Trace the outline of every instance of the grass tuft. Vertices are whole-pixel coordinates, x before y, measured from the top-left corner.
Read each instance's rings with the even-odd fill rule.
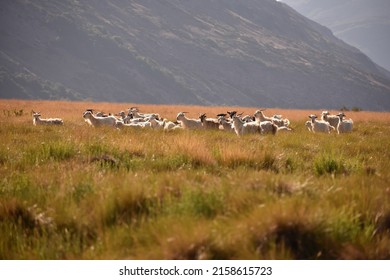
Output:
[[[344,162],[342,160],[335,157],[331,155],[322,155],[318,157],[317,157],[314,162],[314,170],[316,175],[320,176],[328,174],[333,175],[337,175],[345,173],[348,170],[346,170]]]

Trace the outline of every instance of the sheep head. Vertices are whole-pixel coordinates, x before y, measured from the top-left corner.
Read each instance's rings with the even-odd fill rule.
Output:
[[[83,114],[83,118],[86,118],[88,116],[92,116],[92,111],[90,110],[86,110]]]
[[[185,117],[185,113],[189,113],[187,112],[179,112],[176,118],[177,121],[179,121],[179,120],[184,118]]]
[[[225,119],[225,116],[219,116],[218,118],[218,122],[221,124],[225,123],[226,122],[228,121]]]
[[[255,117],[261,115],[263,115],[263,112],[260,110],[256,110],[254,114]]]
[[[231,119],[232,118],[237,114],[237,111],[227,111],[227,115],[228,113]]]
[[[203,113],[199,115],[199,119],[202,121],[206,119],[206,115],[207,114]]]
[[[341,112],[338,114],[337,115],[341,121],[346,115],[342,112]]]
[[[134,112],[139,112],[139,108],[137,107],[132,107],[128,109],[129,111]]]

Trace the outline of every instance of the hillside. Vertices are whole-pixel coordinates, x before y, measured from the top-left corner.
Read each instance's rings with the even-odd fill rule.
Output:
[[[386,0],[340,0],[336,1],[306,0],[281,0],[312,20],[330,28],[336,36],[348,43],[358,48],[366,54],[375,62],[389,70],[390,68],[390,57],[388,53],[390,46],[390,1]]]
[[[367,58],[364,54],[334,37],[330,31],[300,15],[286,5],[273,0],[223,1],[180,1],[176,0],[154,1],[100,1],[84,3],[76,1],[7,1],[0,3],[0,98],[85,100],[118,102],[165,104],[188,104],[299,108],[323,108],[358,107],[370,110],[390,110],[390,75]]]

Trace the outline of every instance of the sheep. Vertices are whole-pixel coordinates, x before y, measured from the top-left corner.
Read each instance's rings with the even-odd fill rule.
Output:
[[[128,119],[128,123],[138,123],[149,122],[151,119],[160,120],[159,115],[157,114],[150,114],[148,115],[143,117],[139,117],[137,114],[135,118],[134,119],[134,115],[131,115],[130,119]],[[133,118],[131,118],[132,116]]]
[[[306,120],[305,125],[310,132],[312,132],[312,125],[311,121],[307,121]]]
[[[93,126],[90,120],[88,119],[90,118],[84,118],[84,121],[91,126]],[[93,109],[86,109],[86,111],[85,111],[83,115],[85,114],[85,112],[91,112],[92,115],[93,113]]]
[[[141,123],[149,120],[145,118],[130,118],[128,121],[128,123]]]
[[[253,117],[249,116],[244,117],[244,121],[242,118],[241,120],[242,122],[247,124],[248,127],[253,127],[257,126],[259,128],[259,132],[262,134],[269,133],[276,134],[277,132],[277,126],[271,121],[261,121],[260,117],[258,113],[260,111],[256,111],[254,117],[255,120],[253,120]],[[230,117],[234,119],[234,118],[239,116],[243,113],[239,114],[235,111],[228,112],[230,111],[226,112],[230,115]],[[236,129],[234,129],[234,123],[232,126],[235,132],[237,133]],[[225,121],[221,119],[220,122],[224,123]]]
[[[202,122],[198,119],[199,120],[194,119],[190,119],[185,116],[186,115],[184,114],[188,112],[186,112],[182,112],[178,113],[176,120],[181,124],[184,129],[202,129],[203,127]]]
[[[255,122],[257,122],[261,129],[261,133],[263,134],[268,133],[276,134],[277,132],[277,128],[278,126],[269,118],[265,118],[261,110],[257,110],[254,114]]]
[[[117,120],[114,116],[102,117],[94,116],[91,110],[88,110],[83,113],[83,117],[87,123],[88,123],[92,126],[96,127],[105,126],[110,126],[115,127],[117,122]]]
[[[272,121],[272,118],[268,117],[265,116],[263,112],[266,109],[262,109],[255,111],[254,115],[255,119],[259,120],[260,121]]]
[[[337,132],[338,134],[343,133],[347,133],[352,131],[353,127],[353,121],[352,119],[346,120],[342,119],[346,116],[345,115],[342,111],[341,113],[337,114],[339,121],[337,127]]]
[[[311,120],[311,131],[314,133],[319,132],[326,133],[330,133],[332,129],[333,131],[335,128],[328,123],[328,122],[320,120],[321,121],[316,120],[317,116],[312,114],[313,115],[309,115],[309,117]]]
[[[111,116],[110,112],[109,114],[107,114],[103,112],[98,112],[94,114],[96,115],[94,116],[99,117],[106,117]]]
[[[255,121],[255,117],[254,116],[246,115],[243,117],[242,118],[243,112],[239,113],[236,112],[238,111],[227,111],[228,116],[229,114],[230,120],[228,121],[232,122],[234,116],[236,116],[240,117],[242,121],[247,122],[251,122]],[[222,115],[226,116],[226,114],[220,114],[217,116]]]
[[[254,117],[250,116],[251,115],[247,115],[241,118],[244,122],[251,122],[255,121]]]
[[[164,131],[174,130],[179,129],[183,129],[183,128],[178,122],[174,122],[166,120],[164,128]]]
[[[282,127],[277,127],[277,132],[292,132],[293,130],[292,128],[285,126],[280,126]]]
[[[154,118],[152,118],[148,121],[151,123],[151,127],[154,129],[164,129],[166,121],[166,119],[165,119],[161,121]]]
[[[230,132],[235,132],[233,126],[232,127],[232,122],[227,120],[225,117],[226,117],[226,114],[218,114],[218,120],[220,124],[220,129],[223,130]]]
[[[130,127],[131,126],[135,127],[140,127],[144,128],[146,127],[150,127],[155,129],[164,128],[165,124],[165,120],[163,121],[158,120],[155,114],[152,114],[148,117],[144,118],[130,119],[130,120],[126,125]]]
[[[153,113],[140,113],[138,108],[136,107],[132,107],[128,109],[129,115],[130,113],[132,114],[134,118],[145,118],[153,116],[158,120],[160,119],[160,118],[159,114]]]
[[[291,124],[290,123],[289,119],[285,118],[283,120],[282,115],[274,114],[272,117],[273,122],[279,127],[287,127]]]
[[[40,118],[41,116],[40,112],[36,112],[32,111],[33,113],[33,124],[34,126],[39,125],[63,125],[64,123],[62,119],[60,118],[54,118],[42,119]]]
[[[126,123],[128,124],[121,122],[123,121],[117,121],[115,125],[116,128],[118,129],[135,128],[144,128],[145,126],[143,124],[139,123]]]
[[[259,126],[261,131],[261,134],[271,133],[275,135],[276,134],[278,130],[278,126],[272,122],[271,121],[267,121],[259,122],[256,121],[256,122]]]
[[[227,113],[232,121],[233,117],[234,116],[237,114],[237,111],[227,111]]]
[[[138,126],[142,128],[152,128],[152,123],[149,121],[144,121],[146,122],[141,122],[133,124],[134,126]]]
[[[246,134],[253,133],[261,133],[261,129],[258,123],[257,122],[253,122],[249,123],[243,121],[237,116],[233,116],[233,128],[236,134],[239,136]]]
[[[254,114],[255,119],[260,121],[261,122],[266,121],[270,121],[272,122],[279,127],[284,126],[288,127],[290,125],[290,121],[287,119],[282,119],[282,116],[280,115],[275,115],[272,117],[266,117],[263,112],[266,109],[259,109],[261,110],[257,110]]]
[[[93,112],[97,110],[91,109],[86,109],[86,111],[90,111],[92,114],[93,115],[96,117],[108,117],[113,115],[110,113],[106,114],[106,113],[100,111],[95,113]],[[85,119],[85,120],[89,125],[93,126],[90,121],[89,119]]]
[[[121,117],[124,124],[128,124],[132,118],[132,115],[126,115],[124,111],[120,111],[118,115]]]
[[[136,113],[136,118],[134,115],[131,111],[126,115],[124,111],[120,111],[118,114],[121,118],[124,123],[126,124],[131,123],[135,123],[149,121],[151,118],[158,119],[158,114],[148,114],[148,116],[141,116],[137,114]]]
[[[125,127],[128,127],[128,124],[124,123],[123,120],[117,120],[115,124],[115,126],[117,129],[121,129]]]
[[[219,124],[218,120],[212,119],[207,119],[205,113],[204,113],[200,115],[199,118],[202,124],[205,129],[214,129],[219,130]]]
[[[321,115],[321,120],[328,122],[330,125],[336,129],[338,125],[339,121],[339,116],[337,115],[329,115],[331,114],[327,111],[323,111]]]

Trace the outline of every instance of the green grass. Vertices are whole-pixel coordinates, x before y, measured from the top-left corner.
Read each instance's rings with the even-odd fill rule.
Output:
[[[206,131],[176,131],[169,133],[145,129],[121,131],[106,128],[96,129],[70,122],[61,127],[33,127],[28,123],[1,123],[0,164],[0,259],[390,259],[390,197],[389,193],[390,171],[390,127],[385,123],[356,123],[356,131],[347,135],[315,135],[306,131],[303,120],[295,125],[295,133],[261,136],[252,134],[241,138],[229,133]]]

